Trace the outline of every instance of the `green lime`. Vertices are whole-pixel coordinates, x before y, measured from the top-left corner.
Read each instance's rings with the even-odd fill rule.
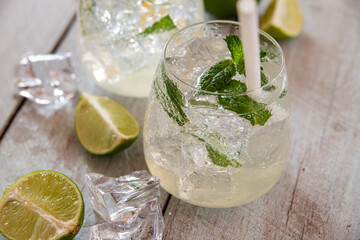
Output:
[[[204,6],[206,10],[206,11],[210,13],[218,18],[222,18],[224,19],[236,16],[236,4],[237,0],[221,0],[223,1],[217,0],[204,0]]]
[[[130,146],[135,140],[138,137],[140,130],[139,124],[129,111],[124,107],[110,98],[91,95],[90,94],[82,93],[76,110],[75,119],[75,126],[78,139],[84,148],[92,154],[101,155],[113,154],[123,150]]]
[[[266,11],[260,22],[260,28],[268,33],[278,40],[281,40],[297,36],[299,35],[302,29],[303,25],[303,18],[299,4],[296,0],[273,0]]]
[[[82,225],[84,217],[84,205],[81,193],[73,181],[64,175],[53,171],[36,171],[23,176],[12,185],[8,186],[5,190],[0,202],[0,231],[6,238],[15,240],[42,239],[72,239],[78,232]]]

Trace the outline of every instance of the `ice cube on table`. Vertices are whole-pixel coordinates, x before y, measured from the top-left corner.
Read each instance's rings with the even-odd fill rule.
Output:
[[[108,221],[116,221],[125,220],[132,216],[136,212],[143,207],[144,204],[158,198],[160,194],[159,184],[160,180],[156,177],[152,176],[145,170],[143,171],[136,171],[128,175],[122,176],[117,178],[109,177],[96,173],[89,173],[85,175],[85,180],[91,192],[91,201],[96,212]]]
[[[114,222],[109,222],[92,226],[90,230],[90,240],[112,240],[116,239],[121,240],[161,240],[164,227],[164,222],[162,213],[160,205],[157,200],[152,200],[152,201],[145,203],[143,207],[134,213],[132,217],[127,220],[120,221]]]
[[[57,54],[39,55],[30,55],[22,58],[16,67],[15,82],[17,89],[17,93],[21,96],[25,97],[39,104],[51,104],[63,102],[73,97],[77,91],[77,83],[76,78],[71,61],[71,53],[55,53]]]

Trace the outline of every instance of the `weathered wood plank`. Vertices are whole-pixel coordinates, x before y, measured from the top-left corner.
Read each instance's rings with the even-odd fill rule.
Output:
[[[291,91],[292,117],[292,132],[290,153],[284,172],[279,182],[269,193],[253,202],[237,208],[223,209],[208,209],[193,206],[172,197],[165,215],[166,220],[165,239],[360,239],[360,188],[358,184],[360,180],[360,164],[358,160],[360,156],[360,129],[358,123],[360,116],[360,109],[358,105],[360,101],[360,84],[358,80],[360,73],[360,13],[360,2],[355,0],[345,3],[334,1],[305,1],[300,1],[305,17],[305,29],[300,37],[282,43],[286,59]]]
[[[19,0],[15,1],[0,1],[0,30],[1,34],[0,51],[0,136],[12,115],[21,101],[21,97],[14,97],[15,90],[13,86],[14,65],[18,62],[19,58],[26,53],[32,52],[35,53],[47,53],[52,50],[73,17],[76,9],[77,1],[73,0],[52,1],[42,0]]]
[[[65,105],[55,108],[51,106],[39,106],[28,100],[17,115],[0,145],[0,157],[1,167],[0,172],[1,186],[0,191],[26,173],[37,170],[46,169],[58,171],[70,177],[76,183],[83,194],[85,203],[85,220],[82,229],[75,239],[89,239],[89,229],[92,225],[102,222],[101,218],[93,211],[90,199],[90,194],[84,182],[84,173],[95,172],[110,176],[118,176],[128,174],[133,171],[147,169],[144,158],[141,132],[139,137],[130,148],[116,155],[108,157],[102,157],[91,155],[84,150],[77,139],[74,127],[74,115],[79,96],[77,96]],[[69,51],[73,53],[73,58],[79,81],[79,88],[80,92],[109,96],[123,105],[135,116],[142,128],[146,105],[146,99],[129,98],[112,95],[98,87],[95,82],[89,79],[83,70],[76,52],[77,31],[75,23],[58,50],[60,52]],[[161,203],[163,207],[169,195],[162,189]]]

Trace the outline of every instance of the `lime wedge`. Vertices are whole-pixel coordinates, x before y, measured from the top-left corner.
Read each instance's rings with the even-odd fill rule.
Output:
[[[140,131],[140,128],[138,123],[128,110],[121,105],[110,98],[91,95],[90,94],[82,93],[76,110],[75,121],[75,126],[78,139],[84,148],[92,154],[101,155],[113,154],[123,150],[131,145],[138,136]]]
[[[303,25],[303,17],[297,0],[273,0],[266,11],[260,22],[260,28],[271,35],[277,40],[281,40],[294,37],[299,35],[302,29]]]
[[[84,217],[84,205],[81,193],[75,184],[66,176],[57,172],[51,171],[35,171],[24,176],[11,185],[6,188],[0,202],[0,231],[6,238],[15,240],[42,239],[72,239],[78,232],[82,225]]]

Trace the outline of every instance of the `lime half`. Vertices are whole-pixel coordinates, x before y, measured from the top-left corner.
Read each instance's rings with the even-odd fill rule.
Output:
[[[300,7],[297,0],[273,0],[266,11],[260,22],[260,28],[271,35],[277,40],[281,40],[297,36],[299,35],[302,29],[303,25],[303,18]]]
[[[41,239],[45,240],[56,239],[72,239],[78,232],[82,225],[84,217],[84,205],[81,193],[75,184],[66,176],[57,172],[51,171],[35,171],[24,176],[11,185],[6,188],[0,202],[0,231],[6,238],[16,240]]]
[[[138,123],[128,110],[121,105],[110,98],[91,95],[90,94],[82,93],[76,110],[75,121],[75,126],[77,135],[80,142],[85,149],[91,153],[98,155],[114,154],[130,146],[138,136],[140,131],[140,128]]]

